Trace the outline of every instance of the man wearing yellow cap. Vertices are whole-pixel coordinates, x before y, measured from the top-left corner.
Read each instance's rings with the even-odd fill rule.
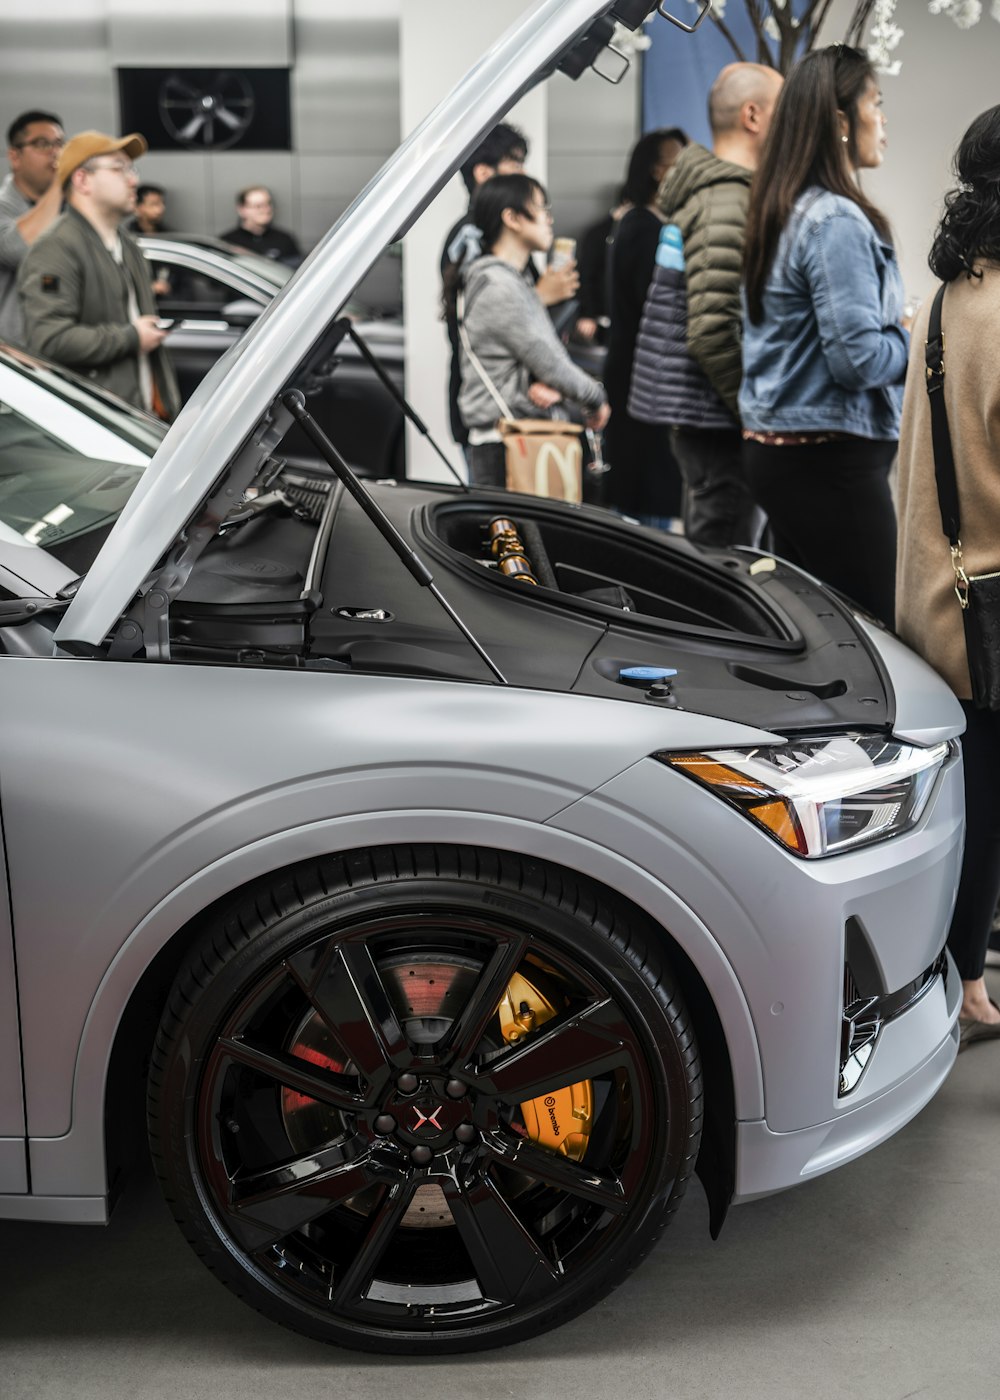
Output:
[[[170,421],[177,414],[179,399],[175,377],[163,345],[167,332],[159,328],[146,262],[131,236],[120,225],[134,210],[138,178],[133,161],[146,151],[146,140],[136,133],[119,139],[91,130],[74,135],[62,151],[56,175],[66,198],[66,210],[29,249],[18,273],[18,290],[24,318],[25,342],[30,350],[78,372],[135,405]]]

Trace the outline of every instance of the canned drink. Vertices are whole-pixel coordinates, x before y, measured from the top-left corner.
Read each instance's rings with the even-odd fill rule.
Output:
[[[565,237],[559,237],[553,241],[550,263],[552,267],[558,269],[576,260],[577,242],[575,238]]]
[[[577,242],[575,238],[565,237],[559,237],[554,240],[552,247],[552,255],[550,264],[553,269],[559,269],[575,261],[576,257]]]

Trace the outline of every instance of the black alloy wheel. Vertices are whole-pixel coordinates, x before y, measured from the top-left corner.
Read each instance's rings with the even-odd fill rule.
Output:
[[[697,1154],[701,1124],[701,1074],[689,1020],[652,932],[629,923],[596,887],[537,861],[469,848],[422,846],[350,853],[256,883],[197,943],[174,984],[154,1048],[149,1088],[149,1125],[154,1162],[175,1216],[195,1250],[229,1287],[267,1315],[312,1337],[361,1349],[432,1354],[470,1350],[517,1341],[568,1320],[607,1293],[647,1254],[680,1201]]]

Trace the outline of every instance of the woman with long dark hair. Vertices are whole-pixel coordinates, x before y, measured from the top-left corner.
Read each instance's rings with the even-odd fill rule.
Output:
[[[774,550],[844,592],[891,626],[893,620],[896,528],[888,477],[896,447],[909,341],[903,315],[903,290],[888,222],[861,190],[857,173],[881,165],[886,141],[880,94],[872,66],[864,54],[843,44],[808,54],[789,74],[781,93],[751,193],[744,261],[746,307],[740,409],[744,432],[744,458],[751,489],[769,518]]]
[[[532,253],[548,253],[553,240],[552,221],[544,188],[529,176],[514,174],[493,177],[478,188],[471,210],[473,223],[481,238],[481,254],[447,277],[444,296],[458,309],[462,338],[459,411],[469,430],[468,463],[472,483],[485,486],[505,485],[505,450],[496,426],[500,416],[493,388],[515,418],[537,418],[565,398],[582,406],[587,425],[600,430],[607,422],[608,412],[604,387],[574,365],[526,273]],[[471,347],[479,366],[472,363],[467,346]]]
[[[656,195],[665,174],[689,140],[680,128],[666,128],[644,134],[631,153],[622,199],[631,206],[619,222],[610,250],[609,300],[610,330],[604,380],[612,415],[605,437],[605,456],[611,469],[607,483],[607,503],[647,523],[661,526],[681,514],[681,477],[670,447],[670,427],[640,422],[629,415],[627,407],[637,338],[663,220],[656,208]]]
[[[1000,1009],[986,991],[984,967],[991,922],[1000,894],[1000,713],[974,707],[954,568],[938,502],[924,359],[931,300],[918,313],[904,401],[899,454],[899,544],[897,625],[900,635],[942,675],[960,699],[968,721],[963,741],[967,823],[962,873],[948,941],[962,979],[961,1044],[1000,1035]],[[1000,366],[994,353],[1000,322],[1000,105],[977,116],[960,142],[955,163],[959,186],[948,196],[929,259],[931,270],[946,286],[942,306],[945,371],[943,389],[959,499],[962,562],[968,577],[1000,571]]]

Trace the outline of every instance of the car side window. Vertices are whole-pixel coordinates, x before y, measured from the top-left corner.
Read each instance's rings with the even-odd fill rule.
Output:
[[[166,284],[170,289],[157,296],[159,310],[166,315],[211,313],[216,316],[220,315],[224,306],[232,300],[236,294],[228,284],[202,271],[195,271],[176,264],[168,265],[159,261],[150,268],[155,274],[154,281],[161,285]]]

